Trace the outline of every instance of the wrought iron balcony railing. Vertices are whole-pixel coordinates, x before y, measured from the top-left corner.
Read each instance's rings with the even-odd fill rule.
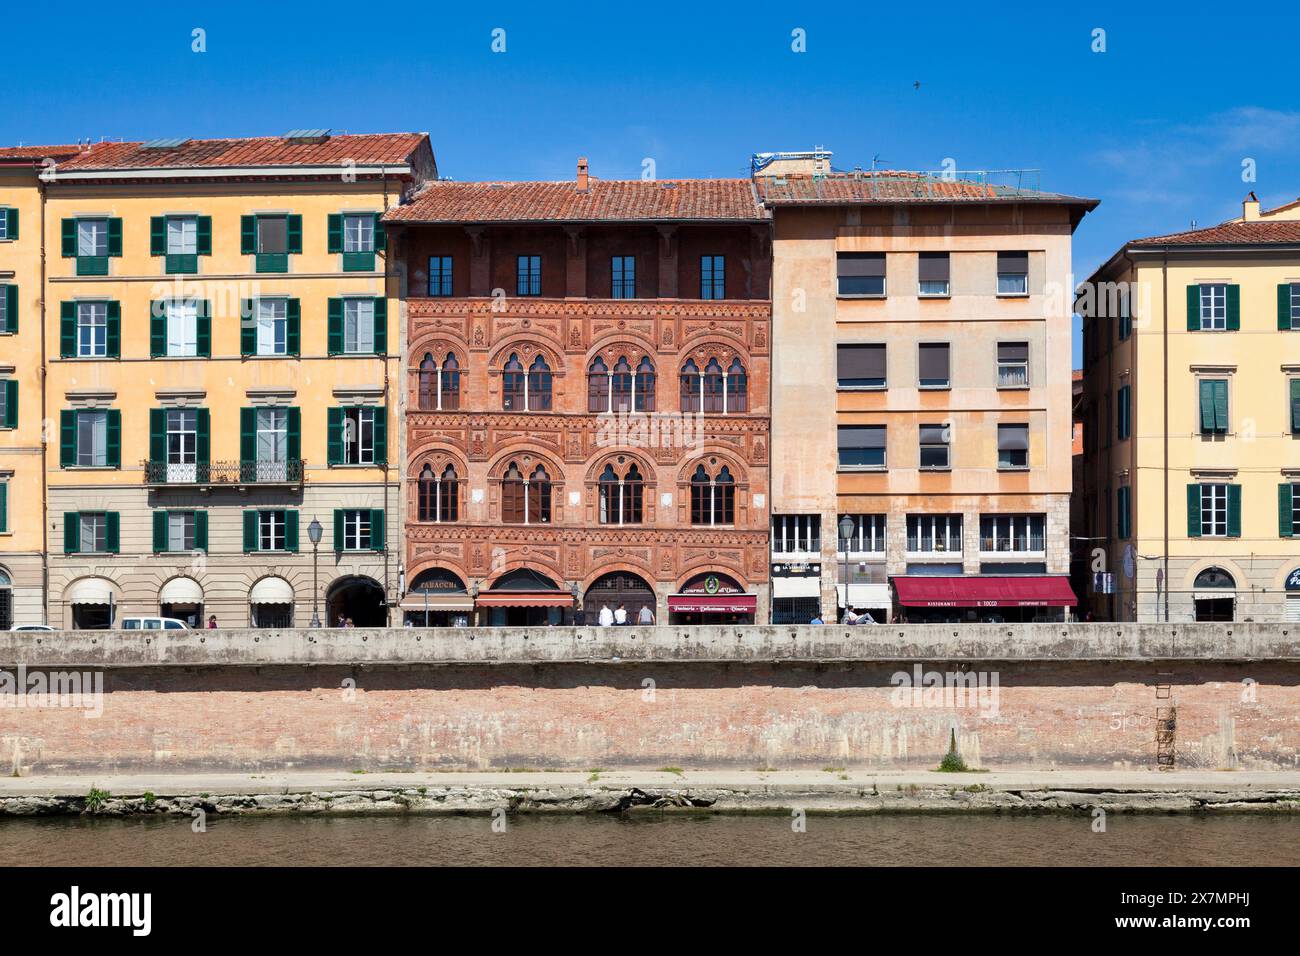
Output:
[[[302,485],[305,461],[300,458],[281,461],[267,461],[249,460],[202,463],[175,463],[159,460],[148,460],[143,462],[146,484],[152,486],[182,487],[243,486]]]

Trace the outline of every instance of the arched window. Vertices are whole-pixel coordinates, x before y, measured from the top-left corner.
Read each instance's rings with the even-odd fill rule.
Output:
[[[438,368],[436,362],[430,353],[426,354],[419,367],[419,390],[418,401],[420,410],[432,410],[437,408]]]
[[[552,374],[548,365],[542,356],[538,355],[530,367],[529,371],[527,389],[527,409],[537,411],[550,410],[552,406]]]
[[[713,414],[730,414],[748,411],[747,376],[743,365],[738,358],[733,360],[725,372],[718,359],[714,357],[709,359],[702,374],[694,360],[689,360],[681,369],[681,404],[683,412],[701,412]]]
[[[543,466],[538,465],[526,479],[513,460],[502,478],[502,522],[510,524],[542,524],[551,522],[551,503],[552,483]]]
[[[11,579],[7,571],[0,569],[0,630],[6,630],[13,625],[13,608]]]
[[[459,409],[460,384],[460,374],[459,365],[453,353],[448,353],[440,368],[436,360],[430,352],[426,354],[420,365],[419,382],[419,409],[424,410],[455,410]]]
[[[696,525],[712,525],[735,524],[735,483],[727,466],[723,466],[714,477],[710,475],[702,463],[697,468],[691,479],[691,524]]]
[[[634,406],[636,411],[655,411],[655,369],[648,357],[643,357],[637,368],[634,385]]]
[[[681,387],[681,411],[686,412],[701,412],[701,378],[698,367],[692,358],[682,367],[680,379]]]
[[[612,464],[608,464],[600,475],[598,488],[599,500],[599,520],[601,524],[638,524],[642,522],[644,481],[634,462],[620,477]]]
[[[725,399],[724,378],[721,366],[715,357],[707,363],[703,375],[703,412],[708,413],[723,413],[725,409]]]
[[[1202,571],[1196,576],[1193,586],[1197,588],[1217,588],[1232,589],[1236,587],[1234,578],[1228,571],[1218,567],[1211,567]]]
[[[620,356],[614,368],[611,376],[612,410],[616,412],[627,412],[632,410],[633,377],[631,366],[625,356]]]
[[[733,360],[726,374],[726,400],[725,411],[729,413],[747,412],[747,377],[744,368],[738,358]]]
[[[527,508],[525,516],[525,523],[551,523],[551,481],[543,467],[539,464],[530,477],[528,483]]]
[[[609,377],[608,368],[602,358],[598,356],[589,366],[588,383],[589,413],[602,413],[609,410],[608,398],[609,386]]]
[[[655,372],[653,364],[644,356],[634,372],[628,356],[620,356],[611,371],[602,358],[598,356],[589,366],[588,379],[588,408],[590,413],[645,411],[653,411],[655,407]]]
[[[503,411],[526,411],[526,377],[522,364],[519,360],[517,354],[512,353],[503,369]]]
[[[431,466],[426,464],[420,474],[418,484],[418,520],[430,522],[454,522],[458,520],[458,477],[453,466],[448,464],[440,476],[436,476]]]

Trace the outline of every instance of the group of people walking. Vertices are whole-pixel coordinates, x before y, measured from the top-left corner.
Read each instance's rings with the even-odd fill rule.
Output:
[[[625,605],[621,603],[612,611],[607,604],[603,604],[598,614],[598,624],[602,627],[626,625],[632,623]],[[655,621],[655,616],[648,604],[643,604],[637,614],[636,621],[637,625],[653,625]]]

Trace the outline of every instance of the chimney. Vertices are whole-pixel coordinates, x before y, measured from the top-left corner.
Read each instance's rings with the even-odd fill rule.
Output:
[[[1243,202],[1243,221],[1256,221],[1260,219],[1260,203],[1255,193],[1251,191]]]
[[[588,159],[585,157],[580,157],[577,162],[576,189],[580,192],[588,192]]]

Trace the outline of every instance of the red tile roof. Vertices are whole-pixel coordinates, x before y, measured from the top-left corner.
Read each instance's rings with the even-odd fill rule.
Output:
[[[164,169],[286,167],[320,165],[341,165],[349,161],[357,165],[396,164],[407,162],[427,138],[425,133],[394,133],[389,134],[332,135],[322,142],[290,141],[282,137],[265,137],[201,140],[188,140],[170,148],[145,148],[142,142],[107,142],[94,144],[92,149],[60,164],[59,169],[64,172]]]
[[[1160,236],[1149,237],[1132,241],[1131,246],[1253,244],[1300,243],[1300,220],[1253,220],[1246,222],[1231,221],[1209,227]]]
[[[575,181],[549,182],[463,182],[435,181],[426,183],[410,202],[388,211],[385,221],[432,223],[650,221],[760,221],[765,218],[748,179],[644,180],[599,180],[592,177],[586,191],[580,192]]]
[[[66,157],[74,156],[81,151],[82,147],[76,144],[64,145],[41,145],[10,147],[0,147],[0,162],[36,162],[48,158],[62,159]]]
[[[1084,206],[1090,209],[1098,204],[1098,200],[965,179],[949,179],[911,171],[880,170],[873,172],[836,173],[826,176],[792,175],[755,177],[755,184],[763,202],[770,206],[821,204],[835,205],[839,204],[966,201],[973,202],[1050,202]]]

